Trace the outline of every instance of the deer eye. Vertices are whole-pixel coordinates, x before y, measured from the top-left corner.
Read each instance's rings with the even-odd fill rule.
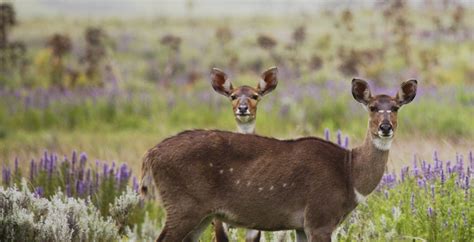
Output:
[[[399,107],[395,106],[391,108],[392,113],[393,112],[397,112],[399,109]]]
[[[369,108],[370,112],[377,112],[378,111],[377,107],[373,106],[370,106]]]
[[[233,93],[230,97],[232,101],[233,100],[237,99],[237,96],[234,94]]]
[[[255,94],[250,97],[253,98],[251,99],[258,100],[259,96],[260,95]]]

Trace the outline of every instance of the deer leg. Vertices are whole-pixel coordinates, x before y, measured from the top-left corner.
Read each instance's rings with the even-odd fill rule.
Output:
[[[323,242],[321,241],[330,242],[331,240],[331,236],[334,229],[334,226],[330,225],[332,226],[325,226],[314,229],[310,231],[309,241],[312,242]]]
[[[296,242],[307,242],[308,240],[306,235],[304,231],[305,230],[296,230]]]
[[[334,216],[334,214],[338,214],[329,210],[322,212],[320,208],[315,209],[307,208],[306,211],[304,224],[305,232],[309,242],[330,242],[333,231],[336,229],[338,221],[337,217]]]
[[[212,222],[214,223],[215,239],[216,242],[229,242],[229,238],[228,237],[227,232],[222,221],[216,219]]]
[[[257,230],[253,230],[249,229],[248,231],[247,229],[246,238],[246,242],[259,242],[259,240],[260,242],[261,232]]]
[[[206,227],[210,220],[206,218],[206,215],[198,214],[194,212],[184,212],[167,213],[165,225],[159,236],[155,242],[178,242],[186,240],[187,241],[195,241],[195,237],[199,238],[199,236],[202,231],[201,229]]]
[[[208,217],[208,218],[203,219],[200,224],[196,227],[188,234],[184,240],[184,242],[199,242],[199,239],[204,230],[205,230],[210,223],[212,219],[213,218]]]

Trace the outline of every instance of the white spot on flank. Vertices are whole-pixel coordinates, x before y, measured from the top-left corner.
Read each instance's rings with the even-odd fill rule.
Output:
[[[271,186],[269,190],[270,190],[270,191],[274,189],[274,186]]]
[[[238,180],[237,179],[236,184],[240,184],[240,180]]]
[[[384,138],[376,137],[372,139],[374,146],[378,149],[384,151],[386,151],[390,149],[392,141],[392,138]]]
[[[213,167],[213,164],[211,163],[208,164],[210,165],[208,166]]]
[[[223,174],[224,171],[222,169],[218,172],[221,174]]]
[[[356,197],[356,202],[359,203],[365,203],[366,199],[366,196],[363,195],[356,190],[356,188],[354,188],[354,192]]]
[[[251,182],[249,180],[247,183],[247,186],[250,186]]]
[[[264,189],[261,187],[259,187],[258,190],[261,191]]]
[[[281,186],[286,187],[288,185],[285,183]]]
[[[233,168],[231,168],[228,170],[232,173],[233,172]]]

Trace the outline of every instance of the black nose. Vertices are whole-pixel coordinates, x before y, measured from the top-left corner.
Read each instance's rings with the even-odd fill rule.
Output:
[[[382,123],[379,128],[383,133],[389,133],[392,129],[392,125],[388,123]]]
[[[244,105],[240,105],[238,108],[239,112],[244,113],[248,110],[248,106]]]

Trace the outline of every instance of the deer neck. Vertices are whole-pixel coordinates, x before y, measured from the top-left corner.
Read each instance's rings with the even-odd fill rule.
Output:
[[[254,134],[255,132],[255,120],[254,120],[247,122],[241,122],[237,120],[237,125],[238,131],[239,133],[248,134]]]
[[[382,139],[375,137],[368,131],[364,142],[361,146],[357,147],[352,150],[353,182],[356,193],[364,196],[370,194],[378,185],[385,171],[386,165],[388,161],[389,150],[392,139]]]

